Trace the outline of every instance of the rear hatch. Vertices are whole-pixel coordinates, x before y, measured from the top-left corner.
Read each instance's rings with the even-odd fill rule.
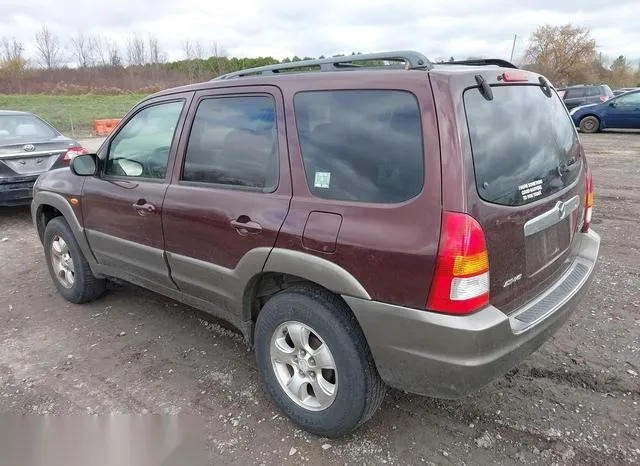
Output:
[[[491,303],[508,314],[544,290],[566,270],[572,258],[572,244],[582,226],[585,184],[586,163],[575,128],[561,100],[552,89],[541,86],[536,76],[523,72],[527,82],[510,84],[498,83],[491,86],[492,100],[477,87],[465,89],[463,96],[471,149],[476,190],[469,199],[471,212],[481,225],[485,233],[489,258]]]

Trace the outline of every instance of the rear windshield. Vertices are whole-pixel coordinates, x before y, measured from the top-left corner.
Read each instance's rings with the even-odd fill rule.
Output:
[[[51,127],[38,118],[31,115],[16,114],[14,115],[0,115],[0,140],[8,139],[17,140],[35,140],[51,138],[56,136],[57,134]]]
[[[484,200],[494,203],[514,206],[527,204],[561,190],[578,179],[580,165],[578,141],[572,122],[562,102],[553,93],[550,99],[543,92],[540,86],[520,85],[492,86],[494,98],[490,101],[486,100],[476,87],[464,92],[464,100],[473,154],[476,182],[479,194]]]

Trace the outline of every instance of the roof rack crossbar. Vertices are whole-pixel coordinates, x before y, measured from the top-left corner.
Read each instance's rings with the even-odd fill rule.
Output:
[[[404,61],[405,64],[404,69],[432,69],[432,64],[425,56],[418,52],[414,51],[393,51],[388,52],[364,54],[291,62],[264,66],[228,73],[212,79],[212,81],[257,75],[274,74],[278,74],[283,71],[290,70],[294,70],[307,67],[319,68],[319,71],[336,71],[352,69],[361,69],[366,67],[366,65],[355,63],[365,61]]]
[[[518,67],[512,63],[506,60],[500,59],[494,59],[489,58],[485,59],[475,59],[441,62],[437,64],[454,65],[482,66],[493,65],[508,68],[518,69]]]

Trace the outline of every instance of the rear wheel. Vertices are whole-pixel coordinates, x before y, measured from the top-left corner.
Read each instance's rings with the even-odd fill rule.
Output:
[[[595,133],[599,131],[600,127],[600,122],[597,117],[591,116],[587,116],[582,118],[579,126],[581,131],[585,133]]]
[[[44,242],[45,257],[51,277],[59,293],[68,301],[78,304],[94,300],[103,294],[105,289],[105,280],[97,279],[93,274],[69,226],[63,217],[56,217],[47,224],[44,234]]]
[[[321,289],[303,286],[285,290],[269,299],[258,315],[255,332],[255,347],[258,367],[267,389],[273,400],[283,412],[302,428],[314,434],[331,437],[344,435],[368,420],[379,407],[384,397],[385,387],[378,374],[366,341],[357,322],[344,303],[335,296]]]

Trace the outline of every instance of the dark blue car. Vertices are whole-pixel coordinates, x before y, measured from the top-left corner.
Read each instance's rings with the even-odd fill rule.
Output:
[[[640,129],[640,90],[636,91],[627,92],[602,103],[585,105],[573,108],[570,113],[575,125],[579,127],[582,132],[589,133],[594,133],[604,129]]]

